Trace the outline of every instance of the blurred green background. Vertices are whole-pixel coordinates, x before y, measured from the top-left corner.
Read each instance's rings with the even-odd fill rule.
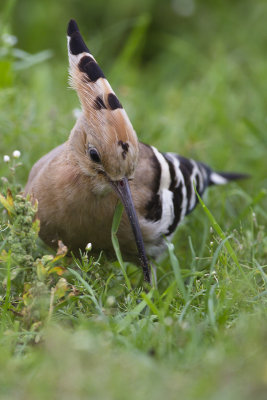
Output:
[[[66,27],[70,18],[76,19],[87,44],[97,59],[121,101],[124,105],[141,140],[157,146],[163,151],[174,151],[210,164],[216,169],[234,170],[252,173],[253,179],[246,185],[252,189],[266,184],[266,134],[267,76],[265,55],[267,48],[266,27],[267,1],[215,1],[177,0],[161,1],[151,0],[103,1],[64,1],[3,0],[1,4],[1,34],[9,33],[16,36],[18,41],[14,47],[32,54],[49,51],[24,60],[11,46],[0,61],[11,63],[9,79],[1,85],[7,88],[0,93],[1,143],[1,152],[10,153],[15,144],[24,154],[24,168],[20,174],[24,183],[30,167],[37,158],[53,147],[66,139],[75,121],[71,110],[79,106],[76,94],[68,89],[67,76]],[[34,63],[47,58],[46,62]],[[8,47],[2,40],[2,47]]]

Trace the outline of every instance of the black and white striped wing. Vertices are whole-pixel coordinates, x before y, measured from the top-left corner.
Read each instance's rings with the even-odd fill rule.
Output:
[[[153,161],[156,166],[158,184],[156,189],[152,196],[151,200],[147,206],[147,210],[146,219],[154,223],[154,228],[157,232],[159,236],[171,237],[178,225],[188,213],[192,211],[196,205],[198,200],[194,188],[194,183],[199,194],[202,195],[206,188],[210,183],[210,177],[212,173],[209,167],[190,159],[188,159],[173,153],[162,153],[152,146],[153,156]]]

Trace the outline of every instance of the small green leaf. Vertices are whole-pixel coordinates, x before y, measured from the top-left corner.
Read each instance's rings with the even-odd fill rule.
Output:
[[[12,64],[10,61],[4,60],[0,60],[0,88],[3,88],[12,86],[14,78],[12,68]]]
[[[9,193],[5,198],[1,193],[0,196],[0,202],[8,212],[9,214],[13,214],[14,212],[14,205],[12,196]]]
[[[59,299],[65,296],[66,292],[68,289],[68,284],[65,278],[60,278],[55,287],[54,294],[56,299]]]

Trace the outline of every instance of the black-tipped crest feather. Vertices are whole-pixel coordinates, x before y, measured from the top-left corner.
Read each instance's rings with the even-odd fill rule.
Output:
[[[70,20],[67,30],[67,34],[70,38],[69,47],[71,54],[76,55],[77,55],[84,52],[90,53],[90,52],[85,43],[81,35],[77,24],[74,20]]]
[[[75,20],[71,19],[68,24],[67,31],[67,35],[70,36],[75,32],[79,32],[79,29],[77,24]]]

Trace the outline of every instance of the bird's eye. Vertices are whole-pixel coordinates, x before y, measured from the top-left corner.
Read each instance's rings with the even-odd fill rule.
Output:
[[[94,148],[90,148],[89,150],[89,154],[92,161],[98,163],[100,163],[101,162],[100,157],[98,151]]]

